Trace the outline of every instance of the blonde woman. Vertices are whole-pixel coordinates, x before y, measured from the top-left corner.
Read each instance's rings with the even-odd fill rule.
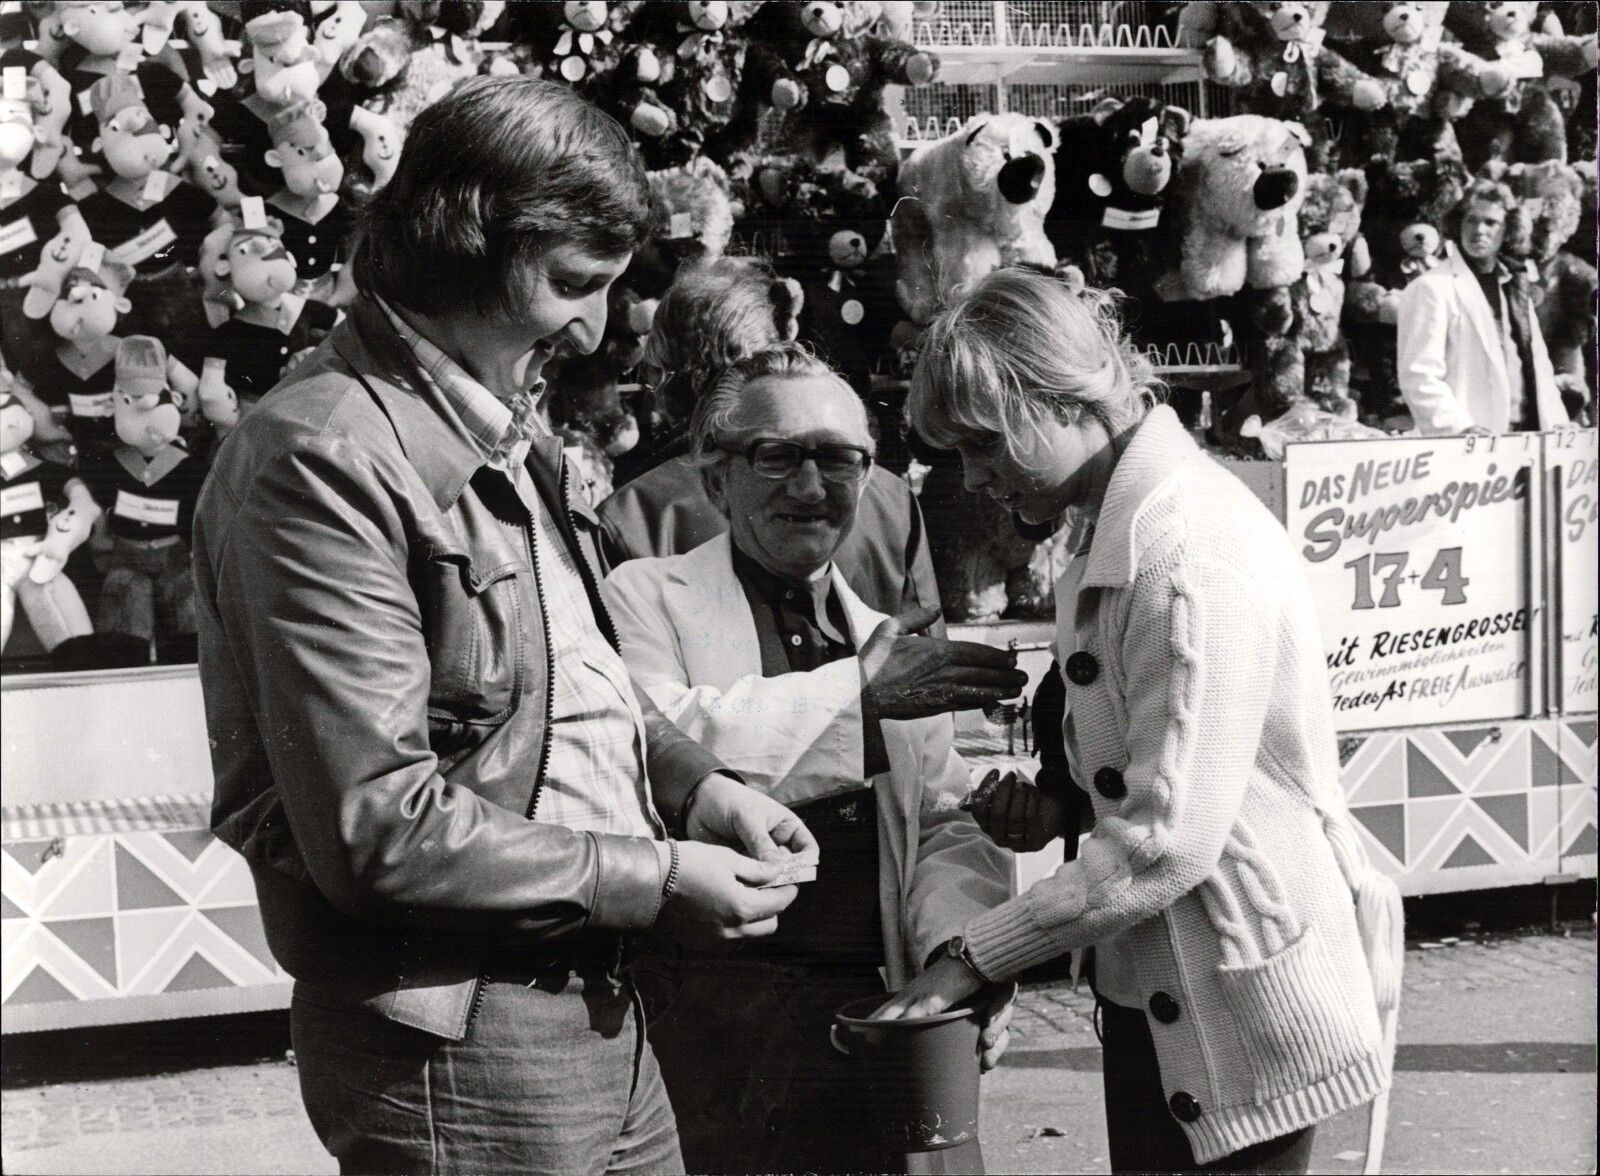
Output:
[[[1109,301],[1095,291],[1078,297],[1048,277],[1015,269],[992,272],[930,325],[913,379],[908,411],[924,438],[960,452],[968,489],[990,495],[1031,522],[1076,515],[1089,537],[1057,586],[1057,643],[1068,698],[1064,735],[1074,779],[1091,795],[1094,826],[1075,859],[1023,895],[968,921],[961,950],[934,964],[882,1010],[885,1017],[929,1014],[1050,958],[1095,944],[1093,978],[1103,1035],[1107,1125],[1113,1170],[1307,1171],[1314,1124],[1379,1097],[1389,1084],[1392,1054],[1379,1020],[1398,1001],[1402,917],[1397,890],[1369,864],[1350,822],[1339,781],[1332,711],[1312,598],[1285,530],[1245,487],[1202,453],[1158,396],[1149,366],[1126,342]],[[974,814],[1002,846],[1034,837],[1062,813],[1017,779]]]

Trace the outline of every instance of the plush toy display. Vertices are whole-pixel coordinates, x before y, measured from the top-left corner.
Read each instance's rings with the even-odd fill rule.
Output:
[[[1371,111],[1345,111],[1340,118],[1340,157],[1345,166],[1362,167],[1375,156],[1409,160],[1461,154],[1453,123],[1469,109],[1473,100],[1466,95],[1482,86],[1489,65],[1457,44],[1442,41],[1448,0],[1382,0],[1375,38],[1345,46],[1342,50],[1352,61],[1383,85],[1387,101]]]
[[[1307,174],[1305,148],[1310,138],[1300,125],[1250,114],[1226,118],[1194,120],[1189,126],[1175,188],[1180,236],[1179,269],[1162,277],[1156,288],[1163,298],[1204,300],[1234,295],[1244,288],[1269,289],[1288,285],[1302,275],[1304,256],[1296,221]]]
[[[1044,230],[1044,220],[1055,199],[1054,155],[1057,131],[1049,122],[1017,114],[976,116],[952,136],[918,148],[901,166],[892,226],[898,260],[896,292],[907,319],[916,324],[928,323],[952,289],[1003,265],[1030,264],[1053,270],[1058,258]]]
[[[19,10],[0,13],[0,79],[4,80],[0,101],[21,104],[25,109],[7,115],[7,121],[13,123],[25,120],[29,130],[26,175],[35,180],[44,180],[57,172],[69,148],[65,132],[71,113],[71,89],[69,83],[50,62],[23,45],[30,35],[26,19]],[[7,152],[18,150],[21,145],[14,141]]]
[[[1156,301],[1154,287],[1172,240],[1169,221],[1163,221],[1164,207],[1181,159],[1182,140],[1191,119],[1186,110],[1138,96],[1125,102],[1115,98],[1104,98],[1092,112],[1063,120],[1058,127],[1060,141],[1055,152],[1056,197],[1045,224],[1068,283],[1120,289],[1124,295],[1123,316],[1130,333],[1140,342],[1155,342],[1161,334],[1156,321],[1160,316],[1146,309]]]
[[[1468,95],[1476,101],[1456,126],[1467,164],[1474,172],[1490,160],[1530,163],[1567,159],[1567,135],[1562,113],[1550,92],[1551,77],[1574,79],[1595,71],[1597,58],[1596,35],[1583,36],[1551,35],[1533,32],[1540,6],[1532,0],[1484,0],[1480,3],[1452,3],[1446,22],[1466,50],[1504,68],[1481,73]]]
[[[115,353],[121,340],[113,333],[119,318],[132,309],[126,293],[134,274],[129,266],[105,258],[97,243],[83,251],[101,253],[100,259],[80,255],[79,263],[66,274],[59,296],[49,311],[50,326],[60,341],[40,371],[24,373],[40,397],[71,432],[76,445],[84,455],[107,451],[116,443],[111,419]]]
[[[169,360],[160,341],[146,336],[131,336],[120,343],[115,360],[114,428],[120,444],[113,451],[85,458],[81,475],[105,513],[105,526],[90,542],[95,564],[105,577],[95,618],[97,632],[129,635],[154,650],[159,659],[193,659],[196,628],[194,581],[189,568],[189,539],[195,505],[207,470],[203,461],[189,452],[180,439],[186,394],[169,383]]]
[[[89,538],[92,526],[101,513],[84,481],[69,468],[46,458],[31,447],[36,421],[23,401],[10,390],[0,390],[0,648],[9,642],[18,604],[45,650],[52,651],[70,639],[86,637],[92,630],[88,612],[76,586],[62,571],[70,555]]]
[[[1595,300],[1597,284],[1596,265],[1563,248],[1579,227],[1585,183],[1581,174],[1571,166],[1548,160],[1544,163],[1513,168],[1509,177],[1528,222],[1530,255],[1539,275],[1533,288],[1540,330],[1546,342],[1558,386],[1571,411],[1586,409],[1593,397],[1590,358],[1595,350]]]
[[[801,149],[820,161],[839,151],[846,166],[881,185],[893,183],[898,157],[883,100],[886,85],[914,86],[929,83],[937,75],[939,59],[879,29],[882,5],[873,1],[770,3],[761,15],[759,36],[752,39],[761,45],[759,77],[772,79],[774,100],[792,111],[785,122],[786,135]]]
[[[100,126],[99,149],[109,174],[101,189],[78,203],[95,241],[105,246],[110,259],[133,266],[141,277],[153,278],[173,272],[174,267],[194,265],[200,242],[209,228],[214,202],[210,197],[165,167],[177,152],[176,125],[157,122],[137,77],[119,74],[102,78],[90,88],[90,106]]]
[[[283,187],[266,200],[281,225],[282,242],[294,256],[300,278],[314,282],[329,275],[336,265],[349,227],[348,211],[338,195],[345,171],[324,123],[328,109],[318,100],[294,103],[274,115],[268,127],[273,145],[265,160],[282,172]]]
[[[640,0],[607,3],[602,0],[568,0],[559,3],[513,4],[507,10],[504,30],[524,71],[582,86],[606,75],[620,65],[625,42],[619,37],[643,5]]]
[[[1255,407],[1271,421],[1306,400],[1335,415],[1353,420],[1358,408],[1349,393],[1351,361],[1340,323],[1345,303],[1344,270],[1360,277],[1369,264],[1366,248],[1359,235],[1367,185],[1364,173],[1351,169],[1334,176],[1310,175],[1298,218],[1305,255],[1305,272],[1288,289],[1292,323],[1286,331],[1262,342],[1263,362],[1254,374]]]
[[[296,292],[299,277],[295,258],[286,250],[280,221],[268,216],[262,224],[251,228],[237,228],[230,222],[214,230],[204,242],[202,269],[208,284],[207,304],[215,321],[204,346],[205,358],[226,364],[227,381],[246,408],[275,386],[292,357],[317,343],[333,327],[336,316],[331,308]]]
[[[63,210],[69,207],[69,199],[55,182],[37,180],[28,172],[28,161],[38,155],[35,118],[42,106],[42,90],[37,80],[24,74],[22,66],[6,66],[4,76],[10,92],[19,97],[0,96],[0,347],[12,363],[22,367],[28,355],[45,341],[24,310],[29,288],[22,281],[39,268],[45,244],[54,233]]]
[[[1384,86],[1345,59],[1338,50],[1324,44],[1324,24],[1329,6],[1328,2],[1280,2],[1272,0],[1219,4],[1217,30],[1204,46],[1204,66],[1211,81],[1243,90],[1247,108],[1257,115],[1315,125],[1312,118],[1325,106],[1336,109],[1376,110],[1388,100]],[[1321,163],[1330,144],[1319,134],[1315,155]]]
[[[439,27],[398,14],[372,21],[338,61],[339,75],[350,84],[361,105],[387,117],[404,132],[419,111],[444,94],[459,81],[478,74],[484,58],[476,43]]]

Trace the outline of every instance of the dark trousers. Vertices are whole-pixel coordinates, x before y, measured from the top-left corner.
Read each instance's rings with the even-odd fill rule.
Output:
[[[834,1011],[850,1001],[887,994],[874,966],[805,967],[741,958],[648,958],[635,963],[632,970],[646,1013],[651,1044],[659,1060],[678,1121],[684,1159],[690,1173],[721,1173],[905,1171],[905,1157],[888,1151],[876,1141],[863,1112],[865,1102],[847,1059],[832,1048],[828,1037]]]
[[[1226,1172],[1303,1174],[1309,1171],[1315,1127],[1309,1127],[1246,1148],[1203,1165],[1196,1163],[1186,1135],[1170,1112],[1163,1090],[1157,1054],[1144,1012],[1101,1000],[1096,1003],[1103,1054],[1103,1081],[1111,1171],[1116,1172]]]
[[[448,1041],[350,1007],[303,983],[296,983],[291,1008],[291,1031],[302,1095],[313,1128],[345,1173],[683,1173],[671,1106],[636,1010],[632,987],[598,970],[582,974],[560,970],[523,980],[488,982],[464,1041]]]

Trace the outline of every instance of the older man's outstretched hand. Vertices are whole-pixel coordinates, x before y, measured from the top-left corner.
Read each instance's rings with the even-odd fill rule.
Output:
[[[979,643],[940,639],[919,635],[940,616],[936,608],[915,608],[882,622],[860,649],[863,707],[881,718],[904,720],[982,707],[1018,696],[1026,686],[1027,675],[1017,668],[1015,653]]]
[[[662,906],[654,928],[661,934],[692,941],[741,939],[770,935],[777,929],[779,914],[791,904],[799,892],[796,885],[770,886],[784,870],[781,862],[760,862],[724,847],[693,841],[679,841],[679,873],[675,890]]]

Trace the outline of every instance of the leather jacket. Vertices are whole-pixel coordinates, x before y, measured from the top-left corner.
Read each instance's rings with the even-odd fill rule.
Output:
[[[220,448],[193,525],[200,667],[214,770],[213,831],[251,863],[269,946],[286,971],[391,1019],[456,1040],[465,1035],[488,955],[524,945],[562,950],[650,928],[661,904],[658,855],[650,839],[577,831],[533,820],[549,749],[551,656],[527,512],[501,476],[477,476],[484,459],[417,370],[413,358],[376,305],[362,299],[329,338],[251,412]],[[599,594],[598,521],[568,487],[558,439],[550,438],[529,455],[528,469],[578,562],[602,631],[617,641]],[[641,695],[647,733],[647,771],[661,817],[676,828],[695,784],[722,765],[673,726]]]

